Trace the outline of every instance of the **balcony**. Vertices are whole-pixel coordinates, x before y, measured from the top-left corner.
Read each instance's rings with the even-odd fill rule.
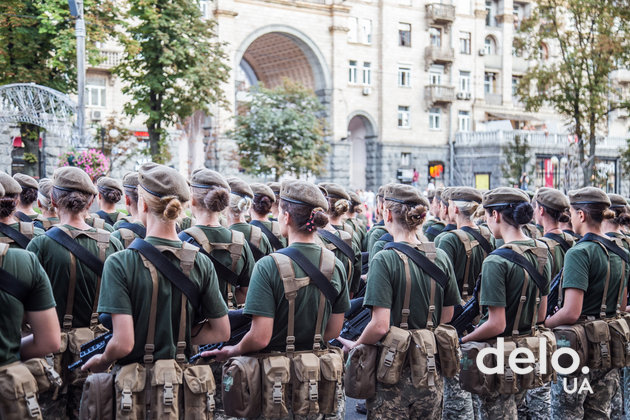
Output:
[[[431,23],[440,24],[449,24],[453,22],[455,18],[455,6],[447,4],[436,3],[426,4],[426,12],[427,18]]]
[[[453,86],[439,85],[426,85],[425,88],[425,99],[428,105],[439,104],[452,103],[455,99],[455,89]]]
[[[488,105],[498,106],[502,105],[502,94],[485,93],[485,103]]]
[[[514,73],[518,73],[521,74],[526,73],[529,67],[529,63],[525,58],[521,57],[514,57],[513,55],[512,62],[512,69]]]
[[[120,64],[122,54],[120,51],[106,50],[101,50],[100,53],[101,59],[102,61],[94,67],[101,69],[110,69]]]
[[[622,83],[626,82],[630,82],[630,70],[628,69],[618,69],[620,70],[613,71],[610,76],[611,78],[612,79]]]
[[[427,70],[434,63],[450,65],[454,60],[454,49],[446,47],[439,47],[431,45],[425,48],[425,69]]]

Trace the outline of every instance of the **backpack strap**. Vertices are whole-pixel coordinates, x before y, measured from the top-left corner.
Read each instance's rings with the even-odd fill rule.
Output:
[[[273,222],[272,225],[272,229],[267,228],[263,223],[257,220],[252,220],[250,223],[252,226],[260,228],[261,232],[267,237],[274,250],[277,250],[283,248],[282,244],[279,239],[273,231]],[[278,226],[278,232],[279,230],[279,224]],[[253,230],[252,233],[253,236]]]
[[[260,245],[262,238],[262,231],[259,227],[251,225],[250,228],[250,238],[247,242],[249,246],[256,261],[260,260],[260,259],[266,255],[260,250]]]
[[[102,219],[98,217],[92,217],[92,227],[99,229],[104,229],[105,225],[105,221]]]
[[[19,223],[19,231],[30,240],[34,237],[34,225],[32,221],[27,222],[21,221]]]
[[[19,231],[21,230],[12,228],[11,226],[0,222],[0,233],[4,234],[4,237],[0,238],[0,242],[10,244],[15,243],[19,246],[25,250],[31,240]]]
[[[472,251],[475,247],[479,245],[478,240],[471,240],[466,232],[460,229],[451,231],[451,233],[455,234],[460,241],[464,247],[466,259],[464,274],[462,281],[462,298],[466,301],[469,295],[472,294],[472,290],[475,284],[471,285],[469,279]]]
[[[123,239],[124,247],[127,248],[136,237],[136,235],[131,230],[124,228],[119,228],[118,230],[122,239]]]
[[[6,243],[0,243],[0,290],[1,290],[11,295],[24,304],[29,295],[30,289],[16,278],[15,276],[2,268],[3,260],[10,247],[10,245]]]

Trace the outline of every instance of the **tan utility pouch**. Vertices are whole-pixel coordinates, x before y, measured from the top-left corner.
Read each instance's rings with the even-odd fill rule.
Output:
[[[500,394],[514,394],[518,393],[520,389],[519,384],[519,379],[515,372],[510,368],[507,362],[509,360],[509,356],[517,347],[515,342],[511,339],[506,338],[504,342],[504,359],[506,362],[504,365],[504,372],[496,375],[496,391]]]
[[[519,363],[519,366],[524,368],[531,367],[532,371],[529,373],[522,375],[518,375],[521,389],[534,389],[543,386],[545,382],[543,380],[540,367],[540,336],[537,334],[532,336],[514,338],[517,348],[525,348],[532,352],[534,356],[534,363],[529,364]],[[507,357],[505,360],[506,364],[508,363]],[[551,367],[548,363],[548,369]]]
[[[158,418],[175,420],[179,419],[179,393],[183,378],[182,369],[174,359],[156,360],[151,370],[152,406]]]
[[[414,387],[419,388],[425,388],[434,387],[437,379],[439,375],[437,369],[437,346],[434,334],[431,330],[425,329],[411,330],[411,345],[409,351],[409,363],[411,370],[411,377]]]
[[[144,419],[145,415],[145,386],[147,377],[145,367],[138,363],[133,363],[121,367],[115,378],[116,402],[116,420],[124,419],[127,420]]]
[[[262,359],[262,416],[265,418],[283,418],[288,416],[288,387],[291,377],[290,367],[291,363],[288,357],[279,355],[275,356],[269,356]]]
[[[319,385],[319,412],[323,414],[332,414],[336,412],[338,407],[338,401],[343,398],[343,387],[342,383],[344,363],[342,354],[338,352],[329,352],[324,354],[320,358],[320,365],[321,373]]]
[[[456,376],[460,369],[460,361],[459,340],[457,330],[452,325],[441,324],[433,331],[435,338],[439,359],[439,365],[442,376],[449,378],[452,378]]]
[[[556,338],[556,344],[558,349],[565,347],[569,347],[576,351],[578,354],[580,362],[575,373],[577,375],[581,374],[581,369],[586,365],[590,355],[585,330],[583,324],[575,324],[573,325],[567,325],[559,326],[553,329],[553,332]],[[572,363],[572,359],[569,355],[563,354],[558,359],[558,363],[562,368],[566,368],[570,367]]]
[[[345,368],[344,380],[346,396],[357,399],[366,399],[374,397],[376,393],[376,369],[378,349],[375,345],[369,345],[361,344],[352,349],[349,353]]]
[[[62,385],[62,381],[60,376],[48,362],[46,359],[40,358],[32,358],[23,363],[27,368],[36,380],[38,388],[40,394],[49,390],[52,388],[60,388]]]
[[[214,378],[211,367],[207,365],[188,366],[183,372],[184,392],[184,420],[212,420],[215,407],[215,395],[216,387]]]
[[[17,362],[0,368],[0,418],[7,420],[42,419],[41,410],[37,398],[38,390],[37,385],[37,381],[26,366],[22,362]]]
[[[589,355],[587,364],[590,369],[607,369],[611,368],[610,336],[610,332],[608,327],[608,323],[604,320],[599,319],[599,320],[588,321],[584,323],[584,331],[585,331]]]
[[[258,359],[254,357],[241,356],[229,359],[223,367],[221,388],[222,392],[222,398],[225,414],[230,417],[251,418],[260,417],[262,409],[261,404],[262,400],[261,371]]]
[[[319,413],[319,388],[318,384],[320,377],[320,360],[318,356],[311,352],[309,353],[300,353],[295,355],[292,360],[292,370],[291,374],[292,384],[292,410],[294,415],[299,415],[304,416],[310,414],[315,414]]]
[[[630,329],[625,319],[621,317],[617,317],[613,319],[607,320],[608,328],[609,326],[610,344],[611,366],[613,368],[619,368],[627,366],[628,362],[630,362]]]
[[[67,343],[70,362],[69,360],[68,364],[76,363],[80,356],[81,345],[82,345],[94,339],[94,333],[91,328],[87,327],[82,328],[76,328],[67,332]],[[88,373],[80,369],[76,369],[72,371],[68,371],[65,380],[71,385],[82,385],[87,377]],[[64,366],[63,370],[68,370]]]
[[[484,375],[478,368],[477,357],[480,351],[486,348],[493,347],[487,342],[467,342],[460,346],[462,356],[460,365],[461,369],[459,375],[460,385],[463,390],[480,395],[487,395],[493,392],[495,388],[495,375]],[[492,354],[487,354],[483,359],[485,366],[496,366],[495,356]]]
[[[407,352],[411,341],[411,332],[391,325],[389,332],[382,341],[382,347],[376,372],[378,381],[386,384],[393,385],[398,383],[401,375],[402,369],[406,361]]]
[[[68,337],[67,333],[62,331],[61,334],[61,342],[59,351],[53,354],[47,355],[46,358],[51,365],[52,363],[54,370],[60,374],[66,370],[65,368],[70,363],[64,363],[64,356],[67,350],[68,346]]]
[[[541,373],[542,381],[543,383],[554,382],[556,381],[557,375],[555,371],[552,367],[552,357],[557,349],[556,338],[554,332],[549,329],[539,326],[538,329],[538,333],[539,339],[545,339],[546,343],[546,373]]]
[[[114,381],[114,375],[110,373],[97,373],[89,375],[84,383],[80,406],[79,418],[83,420],[115,419],[115,414]]]

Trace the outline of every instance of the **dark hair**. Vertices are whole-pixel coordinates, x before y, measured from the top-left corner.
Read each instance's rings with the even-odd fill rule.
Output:
[[[620,206],[609,209],[615,213],[615,217],[610,221],[616,225],[626,226],[630,225],[630,214],[627,206]]]
[[[260,195],[256,194],[258,195],[254,195],[252,207],[255,213],[263,215],[267,215],[270,211],[272,207],[272,202],[270,198],[264,195]]]
[[[22,187],[22,191],[19,196],[21,204],[27,206],[31,205],[33,203],[37,200],[38,190],[34,188],[30,187]]]
[[[111,204],[115,204],[119,202],[122,196],[122,192],[118,190],[114,189],[113,189],[101,187],[98,189],[103,198],[106,202]]]
[[[209,189],[203,188],[193,188],[193,195],[196,201],[200,204],[202,208],[206,209],[212,212],[222,212],[229,204],[229,193],[226,188],[217,187],[213,187]]]
[[[582,210],[587,217],[591,221],[595,223],[600,223],[604,220],[610,220],[615,218],[615,212],[609,208],[609,205],[602,203],[592,203],[588,204],[574,204],[570,205],[576,210]]]
[[[537,205],[542,207],[545,211],[553,220],[557,222],[566,223],[570,221],[570,216],[565,212],[567,211],[562,211],[550,208],[551,207],[546,206],[538,201],[536,201]]]
[[[132,203],[137,204],[138,200],[138,192],[137,188],[133,188],[125,187],[125,195],[129,198]]]
[[[312,233],[318,228],[323,228],[328,224],[329,219],[324,210],[320,207],[313,207],[306,205],[292,203],[282,199],[282,210],[287,212],[290,214],[293,221],[293,225],[299,232],[308,233]]]
[[[8,217],[15,212],[17,205],[17,194],[7,194],[0,198],[0,218],[4,218]]]
[[[63,209],[75,214],[85,210],[93,196],[89,193],[78,191],[64,191],[57,188],[52,188],[51,194],[58,208]]]
[[[486,207],[487,212],[491,213],[493,210],[499,212],[506,223],[514,227],[518,228],[530,222],[531,222],[534,213],[533,208],[529,202],[521,202],[519,203],[513,203],[501,206],[494,206]]]
[[[343,215],[348,212],[350,206],[348,200],[340,198],[335,198],[329,197],[327,198],[329,205],[328,214],[334,217],[339,217]]]
[[[425,220],[428,208],[420,204],[412,207],[408,205],[388,200],[385,200],[385,208],[392,212],[394,216],[393,219],[398,223],[404,226],[411,231],[415,231]]]

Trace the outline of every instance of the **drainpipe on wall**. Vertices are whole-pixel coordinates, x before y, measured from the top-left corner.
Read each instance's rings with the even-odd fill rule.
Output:
[[[452,104],[449,108],[449,127],[448,134],[450,162],[449,163],[449,186],[453,186],[454,182],[454,144],[452,136],[452,126],[453,122],[452,117],[453,113],[453,109]]]

